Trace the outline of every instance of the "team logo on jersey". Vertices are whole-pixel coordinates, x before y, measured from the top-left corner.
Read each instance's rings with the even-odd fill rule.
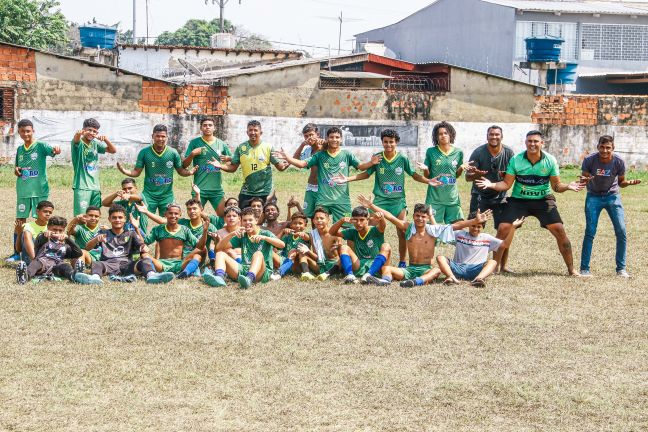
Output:
[[[398,175],[402,175],[403,173],[403,169],[401,167],[397,167],[395,170],[395,174]]]
[[[24,212],[26,208],[25,204],[20,204],[18,207],[18,209],[20,212]]]
[[[32,153],[30,156],[31,160],[35,161],[37,159],[38,155],[36,153]]]
[[[245,152],[246,150],[247,152],[247,147],[248,146],[245,145],[241,146],[241,151]]]
[[[265,157],[264,155],[260,155],[258,158],[259,163],[260,162],[264,162],[265,161]]]
[[[346,168],[347,165],[346,164],[344,161],[341,161],[339,164],[339,168],[342,169]]]
[[[326,162],[323,164],[324,168],[328,169],[329,167],[329,166],[328,162]]]
[[[306,209],[308,206],[308,202],[305,201],[303,204],[303,209]]]
[[[113,255],[116,257],[118,257],[124,255],[125,251],[123,246],[117,246],[113,251]]]
[[[545,168],[544,167],[541,171],[542,174],[547,174],[548,172],[549,171]]]
[[[459,163],[455,160],[454,159],[451,163],[453,167],[456,167],[458,164]]]
[[[385,173],[385,169],[384,168],[380,168],[379,171],[380,174],[384,174]]]
[[[370,248],[374,246],[374,244],[373,240],[368,240],[367,242],[367,246]]]
[[[155,168],[156,164],[155,162],[151,162],[151,168]]]
[[[171,161],[167,161],[166,163],[166,167],[168,168],[172,168],[173,166],[173,162]]]
[[[80,203],[80,207],[85,208],[88,206],[88,202],[86,201],[81,201]]]

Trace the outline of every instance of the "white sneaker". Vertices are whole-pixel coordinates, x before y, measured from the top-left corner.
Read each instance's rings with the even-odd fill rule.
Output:
[[[628,279],[630,276],[626,270],[624,269],[617,271],[617,276]]]
[[[368,284],[370,283],[369,279],[371,275],[369,273],[365,273],[360,279],[360,282],[363,284]]]
[[[593,275],[590,270],[580,270],[580,276],[583,277],[590,278],[588,277],[593,277]]]
[[[270,277],[270,280],[275,281],[279,280],[283,277],[277,272],[273,272]]]
[[[345,276],[343,280],[343,283],[348,284],[356,284],[359,282],[356,276],[352,274],[348,274],[350,275]]]

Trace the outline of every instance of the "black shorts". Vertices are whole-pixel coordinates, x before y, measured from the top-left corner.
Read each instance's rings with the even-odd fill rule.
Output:
[[[243,209],[250,206],[252,200],[256,198],[260,198],[263,202],[263,205],[265,205],[268,196],[267,195],[263,196],[253,196],[240,193],[238,197],[239,203],[239,209]]]
[[[91,269],[92,274],[97,274],[101,276],[118,275],[127,275],[134,274],[135,266],[136,262],[128,259],[120,258],[115,258],[102,261],[93,261]]]
[[[478,210],[481,212],[485,212],[487,210],[492,210],[493,222],[495,229],[496,229],[502,221],[503,216],[507,207],[506,199],[502,202],[498,200],[491,200],[482,198],[482,196],[478,194],[471,194],[470,213],[476,212]]]
[[[541,227],[557,223],[563,223],[557,208],[555,197],[552,195],[548,195],[543,199],[534,200],[514,198],[508,197],[508,202],[501,219],[500,223],[511,223],[518,218],[532,216],[539,220]]]

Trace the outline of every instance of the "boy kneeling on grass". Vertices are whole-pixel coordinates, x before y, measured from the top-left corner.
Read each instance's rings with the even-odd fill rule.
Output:
[[[37,276],[60,278],[64,278],[69,280],[73,280],[74,270],[71,264],[64,262],[65,259],[77,259],[82,256],[82,252],[78,245],[64,232],[68,221],[64,218],[59,216],[52,216],[47,223],[47,230],[38,235],[34,242],[35,255],[28,265],[25,261],[20,261],[16,269],[16,276],[18,284],[24,284],[29,280]]]
[[[308,220],[304,213],[299,212],[291,215],[290,227],[283,230],[284,234],[281,239],[286,245],[282,252],[283,261],[279,269],[279,275],[282,277],[291,271],[296,274],[300,272],[300,279],[304,281],[314,280],[315,276],[310,273],[309,265],[307,259],[316,260],[318,256],[310,249],[311,238],[309,234],[304,231],[307,225]]]
[[[206,270],[202,279],[210,286],[218,287],[227,285],[224,279],[226,274],[231,278],[237,280],[243,289],[248,288],[257,281],[264,283],[269,281],[273,266],[273,248],[284,249],[285,243],[269,231],[262,229],[257,225],[258,218],[253,208],[249,207],[242,210],[241,215],[241,227],[222,238],[216,246],[215,271]],[[233,248],[241,248],[241,261],[240,264],[225,251]]]
[[[504,241],[489,234],[481,233],[486,224],[476,219],[478,212],[474,212],[469,215],[470,224],[467,231],[463,230],[455,230],[454,234],[456,245],[455,253],[452,260],[444,256],[437,256],[437,262],[440,270],[446,277],[443,284],[458,284],[460,279],[471,281],[470,284],[475,287],[485,287],[485,279],[495,271],[498,263],[493,259],[488,259],[488,254],[497,250],[501,247],[508,248],[511,243],[515,230],[523,224],[524,218],[516,219],[512,224],[513,228]]]
[[[102,284],[101,276],[109,276],[111,281],[122,282],[136,282],[136,274],[150,275],[155,273],[154,265],[148,254],[148,248],[144,245],[144,240],[139,231],[127,230],[126,225],[128,211],[121,205],[115,204],[109,208],[109,221],[111,225],[111,229],[101,229],[93,239],[86,244],[86,249],[93,249],[100,245],[100,255],[97,260],[92,261],[91,268],[91,274],[86,274],[82,272],[77,272],[74,277],[75,281],[82,284]],[[132,256],[140,252],[140,260],[134,261]]]

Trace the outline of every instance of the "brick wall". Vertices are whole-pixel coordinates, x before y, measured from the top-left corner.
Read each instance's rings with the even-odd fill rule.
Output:
[[[227,114],[227,88],[204,85],[195,85],[177,86],[159,81],[142,80],[142,97],[140,103],[141,112],[151,113],[181,115],[185,114],[192,115],[212,115],[219,116]]]
[[[19,82],[29,82],[36,81],[36,69],[35,52],[24,48],[14,47],[4,45],[0,45],[0,82],[6,81]]]
[[[601,96],[557,95],[555,96],[538,96],[531,116],[532,122],[542,125],[575,126],[594,126],[598,125],[623,126],[648,126],[648,99],[644,97],[607,95]]]

